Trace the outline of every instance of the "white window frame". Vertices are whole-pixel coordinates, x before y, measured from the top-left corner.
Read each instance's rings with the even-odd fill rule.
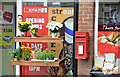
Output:
[[[98,56],[98,21],[99,9],[99,0],[95,0],[95,25],[94,29],[95,27],[94,31],[95,29],[94,34],[94,40],[95,38],[94,45],[94,60],[95,62],[95,57]]]

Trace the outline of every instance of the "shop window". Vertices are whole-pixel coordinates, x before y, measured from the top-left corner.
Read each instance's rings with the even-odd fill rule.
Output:
[[[30,21],[34,24],[32,25],[36,25],[36,24],[40,26],[41,27],[39,31],[38,30],[38,35],[36,36],[51,36],[50,32],[45,26],[52,21],[58,22],[62,24],[63,24],[63,28],[60,29],[59,35],[61,36],[65,36],[64,43],[65,45],[64,50],[63,47],[63,43],[40,43],[42,42],[36,43],[21,43],[24,44],[26,46],[31,46],[31,48],[39,48],[43,51],[44,50],[47,48],[52,51],[56,52],[56,57],[60,59],[64,57],[63,56],[67,57],[65,65],[66,67],[65,71],[66,73],[70,70],[72,69],[72,65],[73,61],[72,63],[73,46],[73,23],[74,7],[74,2],[70,1],[72,2],[48,2],[47,1],[46,6],[44,2],[23,2],[22,4],[22,8],[23,22]],[[28,69],[30,68],[26,67],[23,66],[23,75],[27,75],[29,72],[29,75],[34,75],[36,71],[33,72],[29,71],[25,71],[24,69]],[[37,19],[42,20],[41,18],[45,19],[43,23],[39,22],[37,22]],[[62,50],[66,51],[64,54]],[[41,72],[37,73],[39,75],[42,73],[39,73]],[[40,46],[38,47],[38,45],[42,45]],[[30,35],[30,33],[27,34]],[[46,66],[45,69],[46,71]],[[35,12],[36,11],[38,12]]]
[[[119,49],[120,45],[119,47],[120,31],[119,33],[120,29],[120,11],[119,2],[100,2],[99,5],[99,13],[98,18],[99,16],[98,22],[99,20],[98,25],[98,49],[97,53],[98,55],[95,59],[95,67],[98,71],[98,68],[105,74],[119,73],[119,69],[119,65],[117,65],[118,62],[120,58],[120,53]],[[116,71],[114,70],[118,70]],[[115,64],[112,64],[113,63]],[[110,71],[107,71],[108,70]]]

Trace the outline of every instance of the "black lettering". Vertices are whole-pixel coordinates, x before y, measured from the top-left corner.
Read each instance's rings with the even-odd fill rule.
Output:
[[[61,13],[61,12],[64,10],[60,10],[60,15]]]
[[[50,19],[53,21],[56,21],[56,16],[54,16]]]
[[[55,14],[55,10],[52,10],[52,14]]]
[[[59,14],[59,10],[57,8],[56,10],[57,14]]]

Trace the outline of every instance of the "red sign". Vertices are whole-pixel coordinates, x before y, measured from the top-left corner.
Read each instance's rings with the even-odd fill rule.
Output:
[[[48,28],[47,30],[46,26],[48,22],[48,7],[46,6],[23,6],[23,11],[22,9],[23,13],[23,22],[32,22],[33,25],[39,25],[38,35],[36,36],[48,36]],[[31,36],[30,31],[28,31],[27,34],[29,36]]]
[[[31,42],[27,43],[23,42],[22,45],[24,45],[28,47],[31,47],[33,49],[38,48],[43,51],[44,50],[47,48],[47,43],[42,43],[38,42],[40,43],[36,42],[36,43]]]
[[[38,35],[36,36],[48,36],[48,28],[47,30],[46,26],[48,22],[48,7],[46,6],[23,6],[23,22],[32,22],[33,25],[39,25]],[[22,69],[23,67],[22,72],[22,74],[25,75],[47,75],[47,71],[46,73],[47,69],[47,67],[42,67],[28,66],[23,66]],[[43,43],[39,42],[39,43],[30,42],[28,43],[22,43],[22,45],[24,45],[28,47],[31,47],[32,49],[37,48],[41,49],[42,51],[46,49],[48,47],[47,43]],[[29,36],[31,36],[30,31],[28,31],[27,34]]]
[[[117,56],[115,57],[119,57],[120,59],[120,57],[119,53],[120,55],[119,47],[120,49],[119,43],[120,39],[119,41],[120,36],[119,35],[120,25],[99,25],[98,28],[99,26],[98,31],[98,54],[99,56],[103,56],[107,53],[113,53]]]

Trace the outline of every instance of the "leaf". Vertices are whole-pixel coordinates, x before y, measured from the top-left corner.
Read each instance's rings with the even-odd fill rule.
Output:
[[[102,34],[104,36],[105,36],[108,41],[111,42],[111,41],[106,35]]]
[[[115,36],[115,33],[113,32],[112,40]]]
[[[115,43],[116,38],[120,36],[120,33],[117,33],[115,37],[113,38],[111,42]]]
[[[120,40],[120,36],[117,41],[115,42],[119,42]]]

